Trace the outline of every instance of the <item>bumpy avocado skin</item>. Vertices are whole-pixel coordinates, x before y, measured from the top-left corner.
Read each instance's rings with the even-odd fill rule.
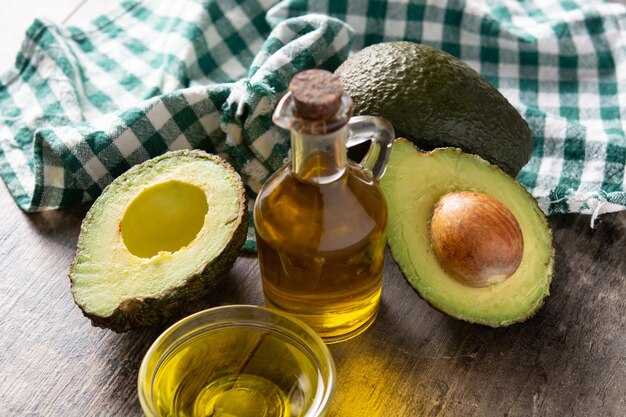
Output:
[[[526,230],[525,233],[539,233],[545,237],[544,243],[548,250],[535,260],[541,264],[542,276],[525,276],[527,280],[541,279],[544,283],[540,296],[527,305],[523,313],[505,320],[475,316],[471,314],[460,315],[454,312],[454,306],[436,301],[429,292],[431,289],[425,276],[419,276],[414,273],[413,263],[437,262],[432,248],[425,248],[424,252],[412,258],[406,254],[411,252],[406,246],[404,233],[421,233],[429,237],[430,220],[426,219],[413,230],[403,230],[398,234],[394,228],[395,218],[406,213],[413,215],[415,209],[404,204],[399,205],[391,196],[395,189],[400,190],[399,195],[407,196],[404,184],[406,180],[395,182],[386,175],[380,183],[387,200],[389,208],[388,243],[392,256],[410,285],[422,299],[435,309],[453,318],[476,324],[492,327],[504,327],[525,321],[534,316],[540,309],[549,295],[554,269],[554,249],[552,245],[552,234],[545,216],[532,196],[514,179],[510,178],[510,186],[517,192],[525,196],[531,207],[528,214],[538,218],[538,230]],[[419,169],[422,158],[438,158],[442,153],[471,160],[476,170],[488,172],[492,175],[507,176],[502,170],[476,155],[465,154],[459,148],[439,148],[429,152],[422,152],[403,138],[398,138],[394,144],[394,153],[412,153],[410,166]],[[469,186],[461,184],[454,184],[446,179],[446,170],[437,173],[442,177],[441,183],[455,191],[476,191]],[[464,296],[470,298],[475,296],[474,289],[468,287],[467,292]],[[427,192],[437,193],[437,189],[429,185]],[[389,166],[388,171],[397,169],[402,171],[406,168]],[[393,153],[389,165],[395,164]],[[428,210],[432,215],[433,207]],[[472,175],[469,171],[466,175]]]
[[[457,147],[468,153],[476,154],[497,165],[506,173],[515,177],[530,158],[533,146],[531,133],[526,122],[502,94],[465,63],[442,51],[423,45],[410,42],[390,42],[372,45],[359,52],[344,62],[336,71],[346,91],[354,100],[355,114],[380,116],[389,120],[399,136],[408,138],[422,149],[429,150],[439,147]]]
[[[240,178],[236,185],[239,197],[239,212],[235,221],[239,223],[228,244],[219,255],[210,262],[206,264],[202,272],[196,275],[190,275],[184,283],[177,287],[168,289],[165,293],[143,298],[126,298],[108,317],[90,313],[77,301],[83,315],[90,319],[92,324],[97,327],[110,329],[119,333],[142,327],[150,326],[163,322],[181,310],[184,306],[205,296],[216,286],[217,278],[230,270],[239,254],[246,238],[248,222],[247,200],[243,183]],[[197,150],[181,150],[167,153],[135,166],[116,179],[104,189],[103,194],[115,189],[118,185],[130,180],[138,172],[147,170],[167,158],[191,157],[196,158],[206,158],[222,165],[238,177],[233,168],[220,157]],[[96,200],[88,212],[82,223],[77,245],[77,253],[68,273],[73,293],[74,273],[74,266],[78,259],[81,249],[84,245],[83,238],[86,229],[92,222],[100,200]]]

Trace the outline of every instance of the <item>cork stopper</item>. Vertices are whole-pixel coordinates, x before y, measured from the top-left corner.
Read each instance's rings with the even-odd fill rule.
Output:
[[[317,69],[312,69],[301,72],[295,75],[292,79],[289,86],[289,90],[292,94],[295,106],[295,111],[298,116],[304,119],[313,120],[328,120],[333,118],[341,107],[342,101],[343,88],[339,78],[329,71]]]

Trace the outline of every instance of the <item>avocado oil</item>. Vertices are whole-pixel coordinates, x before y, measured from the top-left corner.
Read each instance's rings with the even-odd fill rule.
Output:
[[[346,143],[355,131],[349,129],[373,130],[377,127],[350,121],[351,101],[342,91],[338,79],[306,73],[320,71],[314,70],[297,74],[290,85],[290,92],[279,105],[274,115],[274,123],[291,130],[291,161],[269,178],[258,194],[254,210],[254,217],[259,261],[265,299],[268,306],[294,315],[307,323],[328,343],[343,341],[360,334],[373,322],[379,307],[386,238],[385,234],[387,210],[383,194],[374,175],[347,159]]]
[[[256,333],[248,327],[231,326],[220,330],[219,337],[208,331],[180,344],[164,357],[151,384],[159,389],[153,395],[160,417],[302,417],[311,405],[318,386],[319,377],[317,369],[311,365],[311,359],[294,347],[292,342],[276,334],[268,334],[259,329]],[[275,363],[282,363],[276,368]]]

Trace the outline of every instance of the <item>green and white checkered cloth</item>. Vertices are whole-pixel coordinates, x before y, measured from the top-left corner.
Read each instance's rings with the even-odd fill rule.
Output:
[[[242,175],[252,199],[267,176],[283,164],[289,153],[288,135],[271,124],[272,109],[295,73],[315,66],[334,70],[350,52],[381,41],[408,40],[440,48],[462,59],[495,85],[524,116],[533,131],[534,153],[517,178],[535,196],[546,213],[577,212],[595,214],[626,209],[626,74],[626,7],[597,1],[573,1],[387,0],[283,0],[148,0],[123,2],[117,10],[82,27],[61,27],[39,20],[30,27],[14,67],[0,77],[0,174],[20,207],[27,212],[64,207],[95,199],[106,185],[131,166],[172,149],[199,148],[226,156]],[[246,248],[255,249],[252,234]]]

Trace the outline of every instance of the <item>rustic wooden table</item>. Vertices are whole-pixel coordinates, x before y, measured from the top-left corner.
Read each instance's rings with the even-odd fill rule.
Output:
[[[590,230],[588,216],[563,215],[550,219],[556,251],[556,271],[549,299],[543,309],[528,322],[499,330],[458,322],[432,309],[414,294],[391,258],[387,257],[382,308],[377,322],[360,337],[330,348],[337,364],[338,388],[330,416],[334,417],[459,416],[626,416],[626,217],[625,213],[602,216],[595,230]],[[137,371],[144,352],[166,326],[122,334],[92,327],[73,303],[66,274],[74,253],[78,230],[86,208],[32,215],[22,214],[2,184],[0,188],[0,271],[0,416],[142,416],[136,393]],[[4,4],[0,20],[0,66],[7,67],[26,24],[36,15],[48,16],[51,20],[76,22],[102,12],[103,4],[92,0],[25,0]],[[256,258],[242,256],[203,307],[236,303],[263,304]]]

